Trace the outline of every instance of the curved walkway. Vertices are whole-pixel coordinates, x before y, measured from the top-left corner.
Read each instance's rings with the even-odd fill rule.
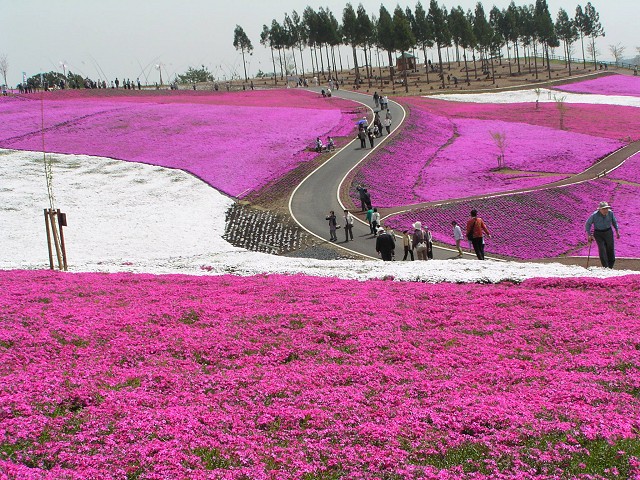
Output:
[[[292,194],[289,201],[289,210],[294,220],[310,234],[328,243],[329,233],[326,217],[330,210],[334,210],[340,225],[344,225],[343,216],[344,205],[340,196],[345,180],[359,164],[397,132],[406,117],[405,109],[396,102],[389,100],[389,105],[393,118],[392,133],[377,139],[373,149],[361,149],[357,138],[341,148],[321,166],[305,178]],[[532,188],[511,190],[497,193],[449,199],[445,201],[427,202],[393,208],[379,209],[382,219],[401,213],[425,208],[477,199],[492,198],[570,185],[589,181],[605,175],[621,165],[626,159],[640,151],[640,141],[636,141],[612,153],[584,171],[561,180]],[[375,238],[371,234],[363,212],[352,211],[357,220],[353,229],[354,241],[345,242],[344,229],[337,230],[338,242],[331,243],[352,253],[373,259],[377,258],[375,250]],[[343,90],[333,91],[335,96],[363,104],[370,110],[369,118],[373,118],[373,111],[370,106],[373,102],[372,95]],[[434,246],[434,259],[456,258],[457,252],[453,248]],[[402,253],[402,244],[396,241],[396,260]],[[475,258],[474,254],[465,252],[465,258]]]

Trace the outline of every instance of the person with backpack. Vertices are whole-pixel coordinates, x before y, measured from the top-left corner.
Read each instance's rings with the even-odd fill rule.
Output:
[[[376,251],[381,257],[383,261],[392,261],[393,259],[395,248],[395,240],[393,234],[386,232],[384,228],[379,227],[377,233],[376,247]]]
[[[433,249],[428,247],[432,244],[432,240],[431,233],[427,230],[423,229],[420,221],[416,221],[413,225],[414,231],[412,238],[412,243],[413,247],[416,251],[417,260],[427,260],[432,257],[432,252],[430,257],[428,252]]]
[[[361,149],[366,149],[366,144],[367,134],[365,128],[362,126],[360,126],[357,137],[360,141]]]
[[[467,222],[466,227],[466,236],[472,243],[476,255],[479,260],[485,260],[484,251],[485,247],[484,242],[484,237],[485,233],[491,239],[491,235],[484,221],[479,217],[477,217],[477,210],[473,209],[470,213],[471,216]]]
[[[368,128],[367,131],[367,135],[369,139],[371,149],[375,148],[374,147],[375,133],[375,125],[373,126]]]

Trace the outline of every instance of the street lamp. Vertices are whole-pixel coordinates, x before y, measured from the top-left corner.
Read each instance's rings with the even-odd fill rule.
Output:
[[[162,65],[161,63],[157,64],[156,63],[155,68],[159,71],[160,79],[160,86],[162,86],[163,85],[161,69]]]
[[[66,68],[67,66],[65,62],[63,61],[58,62],[63,69],[63,73],[65,80],[65,84],[66,82]]]

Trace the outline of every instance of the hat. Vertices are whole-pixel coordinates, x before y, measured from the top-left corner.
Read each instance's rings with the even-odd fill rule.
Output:
[[[381,233],[385,233],[385,229],[382,227],[378,227],[377,229],[377,233],[379,234]]]
[[[413,228],[417,230],[419,230],[423,227],[422,226],[420,221],[416,221],[413,225]]]
[[[605,201],[601,201],[599,204],[598,209],[611,209],[611,206]]]

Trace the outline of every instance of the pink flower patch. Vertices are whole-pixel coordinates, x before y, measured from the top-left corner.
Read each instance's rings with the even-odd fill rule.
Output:
[[[309,149],[317,136],[344,136],[352,133],[356,116],[352,103],[338,99],[324,99],[319,95],[299,90],[276,90],[233,93],[194,92],[125,94],[118,95],[108,90],[103,93],[62,92],[45,95],[45,149],[50,152],[102,156],[186,170],[218,189],[232,196],[241,196],[270,182],[315,156]],[[22,96],[0,104],[0,114],[12,119],[0,133],[0,147],[24,150],[42,150],[39,97]]]
[[[577,93],[583,93],[607,95],[615,95],[640,97],[640,77],[636,76],[620,75],[609,75],[592,79],[554,87],[560,90]]]

